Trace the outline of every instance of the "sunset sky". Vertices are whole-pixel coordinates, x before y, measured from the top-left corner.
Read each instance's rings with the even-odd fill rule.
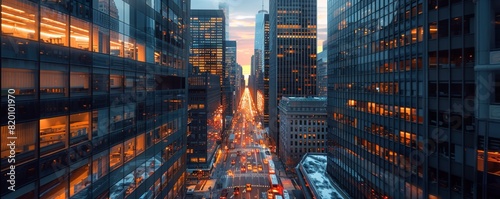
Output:
[[[239,64],[243,66],[243,72],[245,76],[250,75],[250,60],[253,53],[254,36],[255,16],[262,7],[262,0],[191,0],[191,9],[218,9],[219,2],[227,2],[229,6],[230,21],[229,22],[229,32],[230,36],[229,40],[236,40],[238,49],[237,60]],[[326,39],[327,29],[327,23],[326,12],[327,6],[326,0],[318,0],[318,53],[322,51],[322,42]],[[269,11],[269,0],[264,0],[264,9]]]

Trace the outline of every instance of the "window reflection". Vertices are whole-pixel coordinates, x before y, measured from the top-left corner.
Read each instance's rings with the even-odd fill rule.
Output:
[[[121,34],[114,31],[110,31],[110,54],[113,55],[117,56],[122,57],[124,56],[123,43],[123,37]]]
[[[64,148],[66,145],[66,138],[67,140],[66,131],[67,125],[66,116],[60,116],[62,117],[57,117],[44,119],[40,119],[40,147],[42,152],[52,152]]]
[[[2,1],[2,23],[2,34],[17,37],[34,40],[38,40],[37,27],[39,23],[37,22],[38,18],[37,13],[37,8],[36,4],[30,2],[25,0],[13,0],[9,1]]]
[[[102,152],[96,155],[95,154],[93,158],[92,178],[93,182],[95,182],[99,179],[106,175],[108,172],[109,159],[108,158],[108,150],[106,150]]]
[[[94,25],[93,30],[93,47],[92,47],[94,52],[96,52],[108,54],[109,52],[110,37],[108,29],[97,26]]]
[[[68,25],[68,16],[59,12],[45,7],[41,7],[40,38],[42,42],[54,44],[59,45],[68,46],[68,39],[67,35]]]

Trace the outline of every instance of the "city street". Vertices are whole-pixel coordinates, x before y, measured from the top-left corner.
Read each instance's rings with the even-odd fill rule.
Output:
[[[264,163],[264,159],[272,160],[271,154],[266,155],[265,151],[269,151],[265,144],[267,143],[260,130],[260,125],[255,119],[255,107],[250,96],[248,89],[246,89],[235,115],[232,126],[232,131],[234,134],[234,140],[226,139],[223,143],[223,151],[228,156],[223,156],[217,163],[218,168],[212,178],[217,178],[222,184],[222,188],[215,193],[214,198],[225,197],[220,195],[223,191],[226,188],[228,193],[227,198],[247,199],[264,198],[262,193],[267,192],[270,187],[269,178],[269,172],[268,165]],[[236,188],[239,188],[239,193],[235,192]]]

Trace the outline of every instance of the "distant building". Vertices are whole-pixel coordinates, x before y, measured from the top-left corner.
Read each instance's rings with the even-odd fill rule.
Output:
[[[269,129],[273,144],[279,151],[279,122],[280,120],[278,112],[279,100],[284,96],[312,96],[316,95],[316,80],[317,12],[317,0],[274,0],[270,2],[270,10],[269,14],[270,26],[270,50],[269,90]]]
[[[318,96],[327,97],[328,74],[328,57],[327,59],[328,51],[326,47],[327,47],[324,43],[324,47],[322,52],[318,53],[317,60],[317,92]]]
[[[279,153],[281,160],[289,167],[295,166],[305,153],[312,152],[319,152],[324,153],[326,145],[327,126],[326,103],[326,97],[283,97],[280,101],[280,106],[278,107],[280,116],[280,144],[282,147]]]
[[[227,100],[225,116],[232,116],[237,107],[236,94],[236,90],[240,89],[236,84],[236,78],[237,56],[237,41],[232,41],[226,40],[225,43],[225,76],[224,78],[229,80],[227,84],[224,89],[225,95],[227,96]]]

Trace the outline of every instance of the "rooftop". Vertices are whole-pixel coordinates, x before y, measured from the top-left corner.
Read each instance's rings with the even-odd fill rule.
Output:
[[[307,153],[299,164],[300,169],[303,174],[307,179],[305,179],[309,184],[314,195],[319,199],[346,199],[350,197],[342,191],[333,181],[328,175],[326,172],[327,159],[326,155],[322,155],[316,154],[312,155]]]

